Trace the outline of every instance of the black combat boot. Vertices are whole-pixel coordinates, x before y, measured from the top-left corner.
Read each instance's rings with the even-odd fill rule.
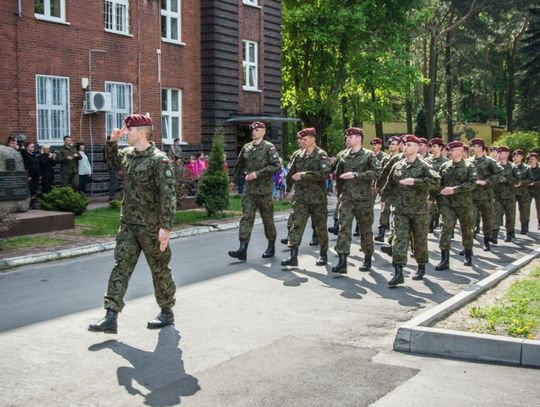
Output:
[[[474,230],[473,235],[473,240],[479,232],[480,230],[479,226],[477,225]]]
[[[394,288],[398,286],[398,284],[404,284],[403,266],[399,265],[394,265],[394,275],[390,281],[388,283],[389,288]]]
[[[315,230],[313,230],[312,238],[310,242],[309,243],[310,246],[318,246],[319,244],[318,238],[317,234]]]
[[[334,218],[334,225],[328,228],[328,232],[333,233],[331,234],[337,235],[339,231],[339,220],[336,218]]]
[[[435,267],[435,270],[440,271],[449,269],[449,250],[444,250],[444,248],[441,252],[441,260],[439,264]]]
[[[371,269],[372,263],[372,256],[370,255],[365,255],[363,264],[359,267],[359,271],[368,271]]]
[[[484,237],[483,242],[484,243],[483,248],[484,251],[490,251],[490,238],[488,237]]]
[[[379,233],[378,234],[374,239],[376,241],[380,242],[384,242],[384,240],[386,228],[385,226],[382,226],[377,229],[379,229]]]
[[[161,309],[161,312],[152,320],[147,323],[147,329],[159,329],[166,326],[174,324],[174,315],[171,309]]]
[[[356,222],[356,227],[354,231],[353,236],[360,236],[359,224],[357,223]]]
[[[510,230],[512,231],[507,231],[506,234],[504,241],[505,242],[511,242],[515,235],[514,231]]]
[[[491,241],[494,244],[498,244],[498,230],[492,232]]]
[[[298,266],[298,247],[291,247],[290,250],[290,255],[287,259],[282,261],[281,264],[283,266]]]
[[[280,240],[281,243],[285,245],[288,245],[288,239],[289,241],[288,237],[286,238],[284,238]]]
[[[425,264],[418,264],[416,274],[411,278],[414,280],[422,280],[425,274]]]
[[[268,240],[268,245],[266,251],[262,254],[262,258],[269,258],[274,257],[275,253],[275,240]]]
[[[429,233],[433,234],[434,233],[435,225],[435,221],[436,220],[432,219],[429,226]]]
[[[521,225],[521,231],[520,233],[525,235],[528,232],[526,223],[522,222]]]
[[[393,254],[392,247],[391,245],[385,245],[380,247],[381,252],[386,254],[391,257],[392,257]]]
[[[240,260],[244,260],[244,262],[247,258],[247,254],[248,242],[246,241],[240,241],[240,246],[238,250],[234,251],[229,251],[228,254],[231,257],[236,258]]]
[[[316,263],[317,266],[324,266],[327,264],[328,260],[327,255],[327,251],[323,250],[321,250],[320,253],[320,255]]]
[[[345,254],[338,254],[338,264],[332,268],[332,273],[341,274],[347,274],[347,255]]]
[[[465,256],[464,263],[462,263],[466,266],[472,266],[472,258],[473,252],[472,248],[468,249],[465,249]]]
[[[94,324],[89,325],[88,330],[95,332],[101,332],[113,334],[117,334],[117,320],[118,312],[113,310],[107,309],[106,313],[104,318],[98,322]]]

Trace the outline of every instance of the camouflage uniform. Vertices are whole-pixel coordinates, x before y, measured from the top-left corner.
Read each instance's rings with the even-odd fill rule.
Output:
[[[381,192],[382,199],[386,202],[388,196],[393,196],[392,211],[394,221],[394,238],[392,248],[393,262],[394,266],[406,266],[409,240],[411,236],[414,243],[414,255],[418,264],[422,265],[428,262],[428,256],[427,237],[430,218],[428,207],[428,195],[430,191],[439,187],[440,176],[422,159],[418,156],[411,164],[404,159],[396,163],[392,168],[388,176],[388,180]],[[400,181],[407,178],[414,178],[414,185],[401,185]]]
[[[404,157],[403,153],[398,153],[387,157],[388,158],[382,162],[382,170],[380,176],[376,182],[376,188],[380,191],[386,183],[391,170],[394,164],[403,159]],[[390,193],[383,198],[381,193],[381,201],[384,202],[384,207],[380,215],[379,227],[383,227],[388,228],[390,225],[390,218],[391,208],[393,200],[393,195]],[[392,242],[393,233],[392,232],[388,242]]]
[[[266,239],[273,242],[276,238],[276,230],[274,222],[274,209],[272,195],[272,190],[273,182],[272,177],[273,173],[281,169],[281,161],[274,145],[266,140],[262,140],[260,144],[255,145],[251,142],[244,145],[237,159],[235,166],[235,179],[244,174],[248,174],[252,172],[256,172],[257,178],[250,181],[246,181],[245,191],[242,200],[242,210],[243,214],[240,221],[239,232],[239,241],[249,242],[254,222],[257,209],[259,210],[263,222]]]
[[[454,187],[454,194],[445,196],[438,194],[436,199],[442,216],[442,230],[439,241],[439,246],[441,250],[450,250],[453,231],[458,219],[460,225],[462,237],[462,244],[465,249],[472,249],[473,243],[474,218],[470,208],[472,208],[472,196],[471,194],[474,189],[477,178],[476,170],[472,163],[466,160],[462,160],[456,163],[452,161],[448,161],[441,165],[439,172],[441,179],[440,190],[446,187]]]
[[[429,155],[425,160],[432,168],[435,172],[439,173],[440,167],[449,159],[441,155],[437,159],[433,155]],[[431,205],[430,212],[430,217],[431,221],[430,225],[430,232],[438,224],[439,218],[441,214],[439,206],[436,200],[432,206]]]
[[[355,216],[359,225],[361,240],[361,248],[365,256],[371,256],[374,250],[372,226],[373,220],[374,195],[372,191],[372,185],[380,171],[379,163],[371,151],[361,148],[358,152],[354,152],[350,149],[345,150],[340,153],[336,168],[336,179],[340,180],[341,190],[339,213],[339,230],[336,248],[337,254],[349,255],[352,236],[352,220]],[[349,172],[357,173],[356,178],[345,180],[341,179],[340,175]]]
[[[494,224],[493,185],[499,182],[502,171],[502,167],[492,158],[485,155],[481,157],[472,157],[472,161],[476,169],[478,180],[483,180],[487,181],[487,185],[480,185],[476,184],[475,188],[472,193],[473,204],[473,214],[476,223],[481,215],[484,238],[490,238],[492,233]]]
[[[535,203],[538,222],[540,229],[540,166],[532,167],[532,165],[529,169],[529,174],[527,182],[528,184],[528,190],[530,198],[530,204],[534,198]]]
[[[319,242],[321,252],[326,252],[328,248],[328,232],[326,228],[328,213],[326,187],[326,182],[330,169],[327,153],[323,150],[316,146],[314,150],[311,154],[307,154],[307,150],[301,149],[294,153],[291,163],[291,167],[287,175],[287,192],[291,191],[294,184],[294,191],[292,219],[292,224],[289,235],[289,247],[299,247],[308,217],[311,216],[314,222]],[[294,173],[305,172],[299,181],[294,181],[292,177]]]
[[[501,181],[494,186],[494,202],[495,218],[493,231],[497,233],[502,223],[504,214],[505,220],[505,228],[508,233],[513,233],[515,228],[516,196],[516,190],[515,186],[520,180],[520,173],[518,168],[513,166],[511,162],[508,162],[502,166],[503,170],[501,174],[502,178]]]
[[[124,190],[120,218],[120,226],[116,241],[116,246],[114,254],[115,264],[110,276],[105,301],[105,308],[119,312],[124,308],[123,299],[132,273],[137,263],[141,250],[144,254],[151,270],[156,300],[161,309],[169,309],[174,306],[176,288],[169,266],[171,251],[169,245],[162,253],[158,236],[160,227],[171,231],[176,208],[175,181],[174,171],[169,160],[153,143],[144,151],[136,151],[132,146],[119,150],[116,142],[107,142],[106,149],[107,160],[116,168],[122,168],[124,172]]]
[[[79,183],[78,178],[78,160],[81,157],[75,157],[69,161],[68,156],[73,156],[78,153],[74,146],[67,146],[63,145],[63,146],[59,148],[57,155],[57,162],[60,163],[60,172],[61,186],[71,186],[77,192]]]
[[[520,185],[515,189],[516,199],[518,205],[522,230],[527,228],[529,223],[530,217],[530,210],[531,198],[529,194],[528,188],[529,172],[529,166],[523,163],[518,166],[514,165],[520,172]]]

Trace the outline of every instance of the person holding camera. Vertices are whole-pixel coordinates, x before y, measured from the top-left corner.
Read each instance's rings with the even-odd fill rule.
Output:
[[[78,191],[79,181],[78,166],[78,162],[81,158],[81,156],[73,145],[71,136],[67,135],[64,138],[64,144],[59,150],[57,156],[57,160],[60,164],[60,168],[61,186],[71,186],[74,191]]]
[[[51,190],[54,183],[54,166],[57,164],[56,159],[56,153],[51,149],[49,145],[45,144],[41,146],[41,154],[39,158],[39,162],[41,178],[41,191],[42,195],[47,193]]]

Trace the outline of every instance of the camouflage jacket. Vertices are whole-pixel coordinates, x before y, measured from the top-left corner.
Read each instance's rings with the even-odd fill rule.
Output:
[[[380,153],[378,155],[374,154],[375,157],[379,163],[379,166],[382,168],[383,163],[388,155],[382,151],[380,151]]]
[[[273,185],[272,175],[282,168],[281,160],[274,145],[266,140],[262,140],[261,144],[255,145],[251,142],[244,145],[237,159],[235,166],[235,178],[254,172],[257,174],[257,179],[250,181],[246,181],[246,193],[259,195],[264,194],[271,194]]]
[[[337,168],[337,166],[340,160],[341,155],[342,155],[348,150],[342,150],[335,156],[331,164],[331,169],[330,167],[331,172],[335,173]],[[341,196],[342,183],[340,182],[336,179],[336,194],[338,198]]]
[[[380,170],[379,163],[371,150],[362,148],[357,152],[353,152],[350,148],[339,153],[339,160],[336,166],[336,181],[341,189],[341,198],[345,200],[364,201],[371,201],[375,198],[372,189],[372,184],[379,174]],[[348,172],[356,172],[357,176],[352,179],[345,180],[339,179],[341,175]]]
[[[528,190],[529,170],[529,166],[523,163],[522,163],[518,166],[514,164],[512,165],[519,170],[520,176],[520,185],[516,187],[515,194],[516,192],[516,196],[520,196],[524,194],[528,194]]]
[[[435,158],[431,155],[424,160],[432,167],[432,169],[438,173],[441,167],[445,162],[449,161],[449,159],[441,155],[437,158]]]
[[[438,188],[440,183],[440,177],[419,155],[414,161],[410,163],[403,159],[394,164],[388,176],[388,179],[381,191],[381,198],[384,202],[388,196],[392,196],[392,208],[394,212],[404,214],[425,214],[429,213],[428,206],[428,197],[430,190],[434,190]],[[414,185],[401,185],[400,181],[407,178],[414,178]]]
[[[66,157],[71,156],[75,156],[73,155],[78,153],[76,149],[73,145],[68,147],[64,145],[58,149],[56,161],[60,163],[60,172],[63,174],[71,174],[78,173],[78,161],[82,157],[75,157],[70,160]]]
[[[493,199],[493,186],[501,181],[502,167],[492,158],[485,155],[479,158],[475,157],[471,159],[477,171],[478,180],[487,180],[487,185],[480,185],[476,184],[475,188],[472,193],[473,200],[489,200]]]
[[[146,150],[139,152],[132,147],[128,147],[120,150],[117,143],[108,141],[106,147],[107,160],[117,168],[122,168],[124,173],[124,192],[120,218],[121,222],[132,225],[141,225],[171,230],[176,209],[175,176],[170,160],[152,143]]]
[[[383,161],[382,169],[380,175],[375,184],[375,187],[380,190],[386,183],[388,179],[388,176],[394,164],[403,159],[404,157],[403,153],[398,153],[393,155],[389,155],[387,159]]]
[[[496,199],[514,199],[516,194],[516,186],[520,181],[520,172],[518,168],[514,166],[511,162],[507,162],[507,163],[503,165],[499,164],[503,169],[501,176],[501,181],[494,186],[494,193]]]
[[[472,208],[472,191],[474,190],[477,177],[476,169],[470,161],[462,160],[456,163],[452,161],[448,160],[442,164],[438,172],[441,178],[439,191],[446,187],[453,187],[455,193],[445,196],[437,193],[436,199],[439,205],[445,205],[457,208],[457,207]]]
[[[540,166],[535,166],[537,167],[529,167],[529,173],[527,182],[529,191],[531,193],[535,193],[540,192]]]
[[[286,178],[287,192],[291,191],[294,184],[294,199],[310,204],[327,203],[326,181],[330,172],[330,166],[327,153],[318,147],[315,147],[314,151],[308,155],[306,150],[301,149],[294,153],[291,162],[291,166]],[[304,173],[299,181],[294,181],[292,177],[295,174],[303,171]]]

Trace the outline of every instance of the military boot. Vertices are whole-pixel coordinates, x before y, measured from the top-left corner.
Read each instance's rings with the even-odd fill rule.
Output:
[[[288,239],[289,241],[288,237],[287,238],[283,238],[279,241],[283,244],[286,245],[288,245]]]
[[[393,288],[397,287],[398,284],[404,284],[403,266],[399,265],[394,265],[394,275],[390,281],[388,283],[389,288]]]
[[[166,309],[164,308],[155,318],[147,323],[147,329],[159,329],[166,326],[174,324],[174,315],[171,309]]]
[[[449,250],[444,250],[444,248],[441,252],[441,260],[439,264],[435,267],[435,270],[440,271],[449,269]]]
[[[360,236],[359,224],[357,223],[356,222],[356,227],[354,231],[353,236]]]
[[[435,221],[436,220],[432,219],[429,226],[429,233],[433,234],[434,233],[435,225]]]
[[[381,252],[386,254],[391,257],[392,257],[393,254],[392,247],[391,245],[385,245],[380,247]]]
[[[309,243],[310,246],[318,246],[319,244],[318,238],[317,234],[315,230],[313,230],[312,238],[310,242]]]
[[[372,256],[370,255],[365,255],[363,264],[359,267],[359,271],[368,271],[371,269],[372,263]]]
[[[113,310],[107,309],[105,317],[98,322],[93,324],[89,324],[88,330],[94,332],[101,332],[113,334],[117,334],[117,320],[118,312]]]
[[[240,246],[238,250],[234,251],[229,251],[228,254],[231,257],[236,258],[240,260],[244,260],[244,262],[247,258],[247,254],[248,242],[246,241],[240,241]]]
[[[473,252],[472,248],[468,249],[465,249],[465,256],[464,263],[462,263],[466,266],[472,266],[472,258]]]
[[[524,235],[528,232],[526,223],[522,222],[521,225],[521,231],[520,233]]]
[[[514,232],[512,231],[507,231],[506,234],[504,241],[505,242],[511,242],[513,237],[514,237]]]
[[[291,247],[290,250],[290,255],[287,259],[282,261],[281,264],[283,266],[298,266],[298,247]]]
[[[484,243],[483,248],[484,251],[490,251],[490,238],[488,237],[484,237],[483,242]]]
[[[386,228],[385,226],[382,226],[377,229],[379,229],[379,233],[378,234],[374,239],[376,241],[380,242],[384,242],[384,240]]]
[[[341,274],[347,274],[347,255],[345,254],[338,254],[338,264],[332,268],[332,273]]]
[[[275,253],[275,240],[268,240],[268,245],[266,251],[262,254],[262,258],[269,258],[274,257]]]
[[[337,235],[339,231],[339,220],[335,218],[334,219],[334,225],[328,228],[328,232],[333,233],[331,234]]]
[[[425,264],[418,264],[416,274],[411,278],[414,280],[422,280],[425,274]]]
[[[321,250],[320,253],[320,255],[316,262],[316,265],[319,266],[324,266],[327,264],[328,260],[327,255],[327,251],[323,250]]]
[[[494,231],[493,230],[491,237],[491,242],[494,244],[498,244],[498,230]]]

